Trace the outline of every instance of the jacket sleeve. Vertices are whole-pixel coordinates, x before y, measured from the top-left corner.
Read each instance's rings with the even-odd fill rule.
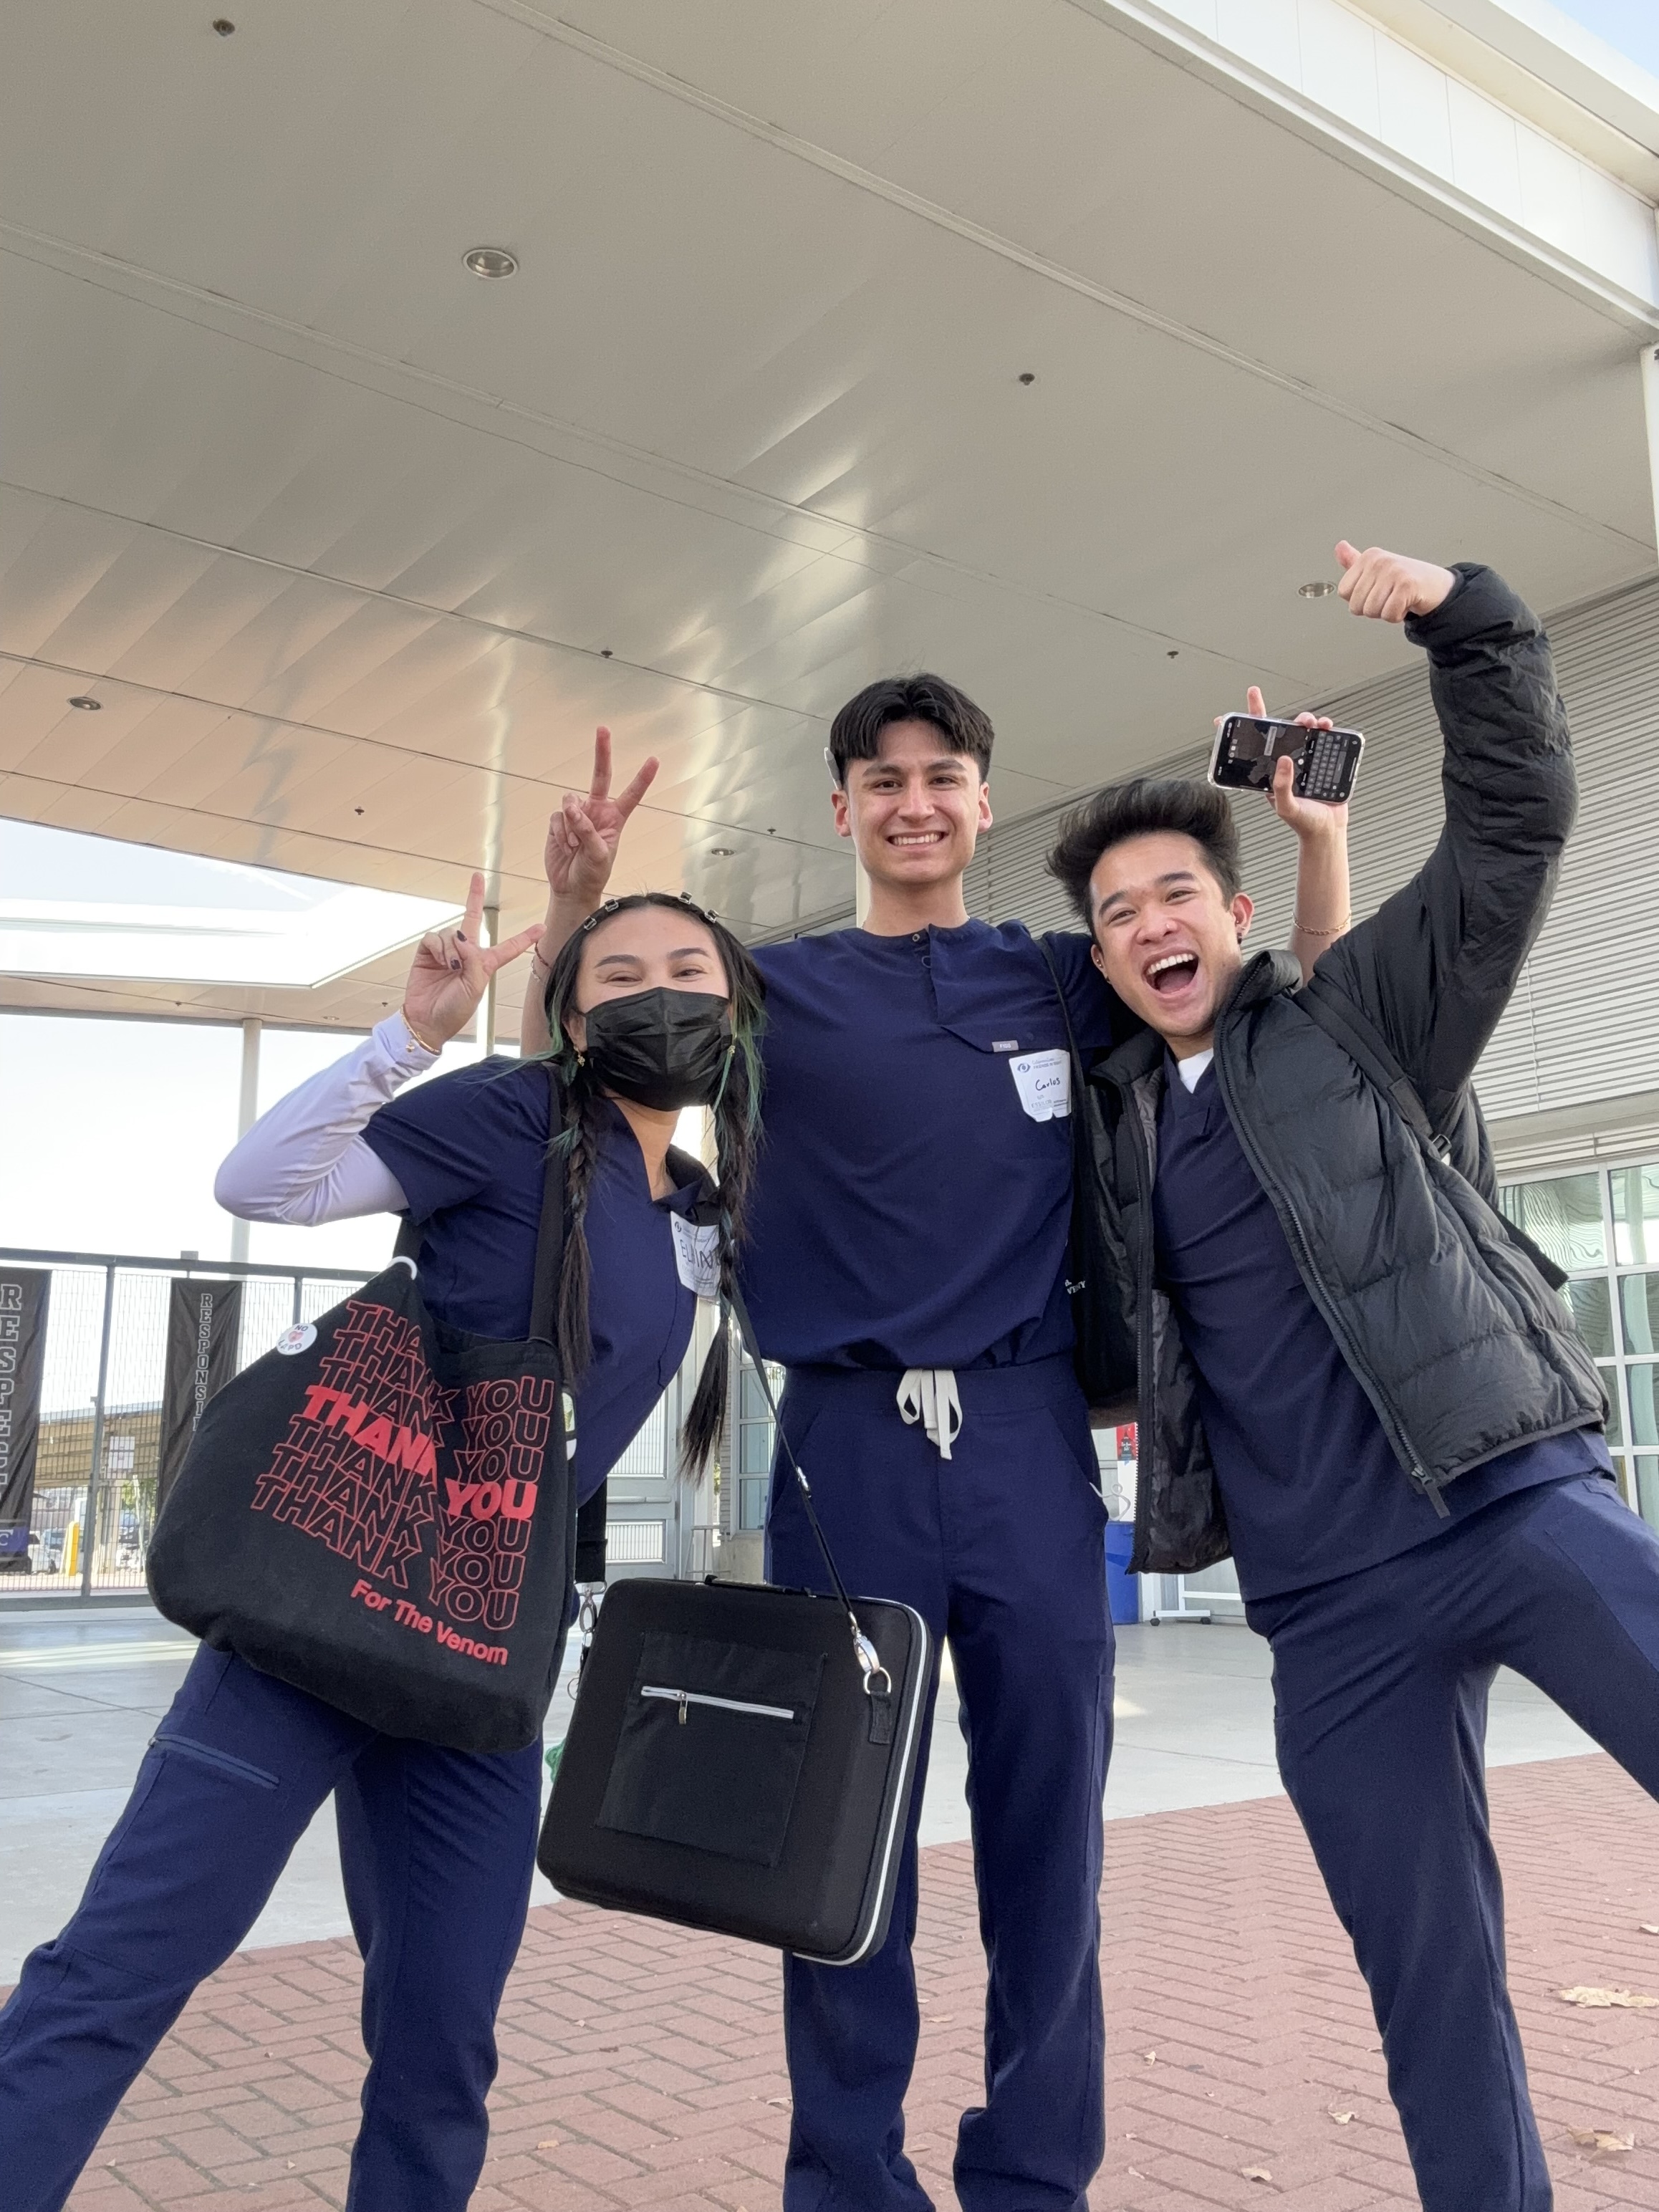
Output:
[[[1444,825],[1435,848],[1415,878],[1320,959],[1316,970],[1346,993],[1382,1032],[1437,1124],[1462,1090],[1508,1004],[1550,906],[1561,853],[1576,815],[1576,787],[1566,714],[1556,687],[1548,641],[1537,618],[1492,569],[1458,563],[1459,585],[1432,616],[1408,620],[1407,635],[1429,652],[1431,690],[1444,741]]]

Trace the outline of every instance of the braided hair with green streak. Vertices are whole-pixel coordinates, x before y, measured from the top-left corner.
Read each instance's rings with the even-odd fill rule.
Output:
[[[762,1135],[759,1040],[764,1024],[764,982],[752,957],[730,930],[685,896],[647,891],[608,902],[565,943],[551,965],[544,998],[550,1036],[548,1053],[560,1079],[564,1118],[552,1144],[565,1152],[570,1223],[562,1266],[557,1308],[557,1342],[568,1387],[574,1387],[592,1359],[589,1310],[591,1260],[584,1226],[605,1121],[603,1094],[568,1034],[565,1018],[574,1008],[579,970],[587,945],[617,914],[653,905],[690,915],[708,930],[728,980],[732,1042],[716,1097],[712,1103],[720,1209],[721,1322],[706,1357],[680,1438],[682,1474],[693,1480],[707,1466],[723,1431],[727,1402],[729,1302]]]

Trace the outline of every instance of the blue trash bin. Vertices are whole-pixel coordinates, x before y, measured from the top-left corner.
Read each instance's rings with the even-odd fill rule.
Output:
[[[1139,1620],[1139,1577],[1129,1573],[1128,1564],[1134,1536],[1132,1522],[1109,1521],[1105,1530],[1105,1551],[1109,1613],[1114,1625],[1134,1624]]]

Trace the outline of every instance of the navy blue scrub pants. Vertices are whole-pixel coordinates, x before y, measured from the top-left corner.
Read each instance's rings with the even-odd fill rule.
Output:
[[[1488,1830],[1483,1752],[1488,1692],[1498,1665],[1506,1664],[1541,1688],[1650,1793],[1659,1796],[1659,1536],[1620,1502],[1610,1481],[1589,1476],[1538,1487],[1496,1503],[1434,1541],[1352,1577],[1249,1606],[1250,1624],[1272,1640],[1279,1767],[1369,1987],[1424,2212],[1548,2212],[1553,2195],[1528,2096],[1518,2030],[1506,1988],[1501,1881]]]
[[[471,1755],[386,1736],[226,1654],[203,1648],[158,1730],[75,1915],[58,1938],[33,1953],[0,2019],[0,2191],[8,2212],[58,2212],[120,2100],[196,1989],[243,1941],[314,1811],[334,1791],[346,1897],[365,1966],[362,2027],[370,2059],[346,2203],[351,2212],[461,2212],[477,2181],[487,2143],[486,2094],[496,2069],[494,2017],[525,1923],[540,1799],[540,1746],[507,1755]]]
[[[963,2212],[1073,2212],[1103,2154],[1103,2033],[1098,1963],[1102,1799],[1110,1741],[1113,1644],[1105,1586],[1103,1528],[1086,1413],[1067,1358],[957,1376],[965,1419],[948,1461],[897,1411],[897,1374],[792,1370],[781,1412],[844,1579],[854,1593],[905,1601],[950,1644],[969,1752],[969,1793],[982,1938],[988,1961],[985,2102],[962,2117],[954,2167]],[[884,1948],[865,1965],[837,1969],[785,1959],[786,2038],[794,2106],[784,2190],[785,2212],[921,2212],[930,2204],[903,2150],[903,2109],[920,2022],[911,1953],[917,1910],[918,1831],[926,1771],[925,1733],[891,1928]],[[824,1589],[828,1582],[787,1470],[775,1469],[768,1570],[775,1582]]]

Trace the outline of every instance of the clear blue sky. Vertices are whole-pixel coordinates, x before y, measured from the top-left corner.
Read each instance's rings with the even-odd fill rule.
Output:
[[[1552,0],[1552,5],[1659,78],[1659,0]]]

